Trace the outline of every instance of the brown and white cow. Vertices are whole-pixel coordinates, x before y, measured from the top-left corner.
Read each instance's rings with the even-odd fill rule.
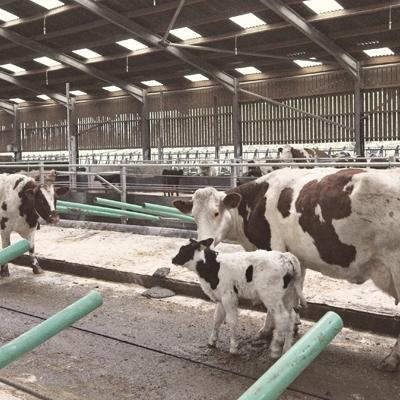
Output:
[[[55,171],[52,171],[48,176],[43,185],[38,184],[33,178],[22,174],[0,174],[0,222],[2,245],[3,248],[10,245],[10,236],[13,231],[17,232],[19,235],[30,242],[30,253],[33,272],[37,274],[42,272],[35,254],[34,238],[40,217],[50,224],[56,224],[59,220],[59,216],[55,210],[56,198],[66,193],[69,189],[65,187],[56,189],[53,185],[55,178]],[[0,276],[3,277],[9,276],[8,264],[1,266]]]
[[[350,282],[360,284],[370,279],[382,290],[392,296],[397,304],[400,298],[400,169],[385,170],[317,168],[311,169],[293,169],[285,168],[271,173],[256,180],[229,190],[225,193],[209,187],[200,189],[195,192],[191,201],[174,201],[175,208],[194,216],[198,227],[198,240],[213,237],[216,244],[225,239],[239,242],[248,252],[257,248],[291,252],[297,256],[304,267],[313,269],[331,277],[345,279]],[[400,364],[400,335],[391,353],[380,363],[379,368],[390,371],[396,370]],[[265,331],[271,329],[266,320]]]
[[[278,154],[278,158],[289,161],[292,159],[307,159],[305,160],[295,160],[295,162],[307,162],[308,160],[313,161],[317,158],[330,158],[329,154],[323,151],[316,148],[296,148],[290,145],[287,145],[279,149]]]

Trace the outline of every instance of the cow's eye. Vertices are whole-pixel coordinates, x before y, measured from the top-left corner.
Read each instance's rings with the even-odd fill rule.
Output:
[[[220,216],[219,215],[219,212],[215,212],[214,215],[216,217]]]

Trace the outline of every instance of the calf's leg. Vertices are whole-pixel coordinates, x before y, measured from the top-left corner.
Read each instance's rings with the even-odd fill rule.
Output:
[[[218,340],[219,330],[221,325],[225,319],[226,314],[222,304],[221,303],[217,303],[217,304],[214,315],[213,326],[211,334],[209,338],[208,345],[210,347],[215,347],[216,345],[216,341]]]
[[[238,352],[237,324],[238,320],[238,302],[237,298],[234,298],[230,296],[222,297],[222,305],[225,310],[226,314],[226,320],[228,325],[231,332],[230,343],[230,354],[237,354]]]
[[[270,311],[273,315],[275,327],[270,347],[270,354],[271,358],[279,358],[282,352],[282,347],[285,341],[289,327],[289,322],[290,318],[288,310],[284,306],[282,303]]]
[[[32,269],[34,274],[39,274],[43,273],[43,271],[39,264],[35,251],[34,239],[35,235],[35,231],[34,230],[27,238],[30,244],[29,253],[30,256]]]
[[[287,352],[292,345],[296,321],[297,319],[297,313],[296,313],[293,308],[289,313],[289,322],[286,333],[282,352],[283,354]]]
[[[3,230],[1,231],[2,247],[3,249],[8,246],[10,245],[10,232],[7,232]],[[10,276],[9,271],[8,264],[3,264],[5,265],[1,265],[0,276],[2,277],[6,277]]]

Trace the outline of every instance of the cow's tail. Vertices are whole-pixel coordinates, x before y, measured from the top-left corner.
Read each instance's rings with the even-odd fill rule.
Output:
[[[307,302],[304,296],[303,291],[303,279],[301,267],[300,263],[297,257],[295,256],[291,253],[287,252],[286,255],[289,262],[292,268],[293,280],[293,285],[296,293],[300,301],[301,306],[306,307],[307,307]]]

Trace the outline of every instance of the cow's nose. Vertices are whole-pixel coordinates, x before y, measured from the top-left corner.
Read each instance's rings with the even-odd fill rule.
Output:
[[[60,218],[57,212],[55,210],[51,212],[49,217],[49,221],[51,224],[55,224],[58,223]]]

